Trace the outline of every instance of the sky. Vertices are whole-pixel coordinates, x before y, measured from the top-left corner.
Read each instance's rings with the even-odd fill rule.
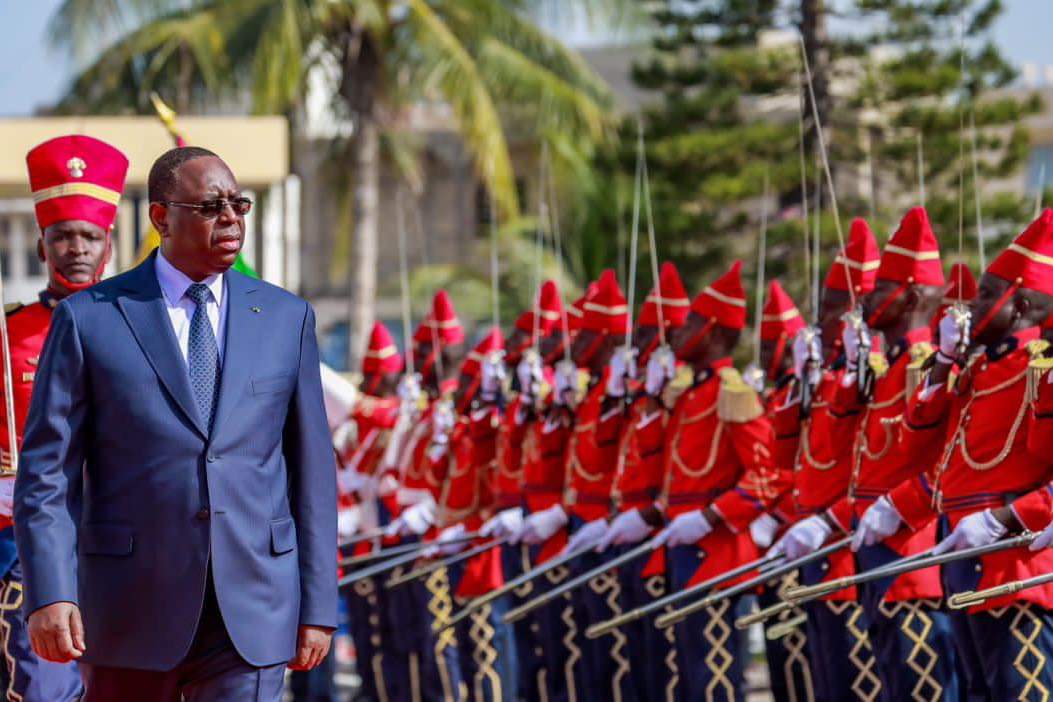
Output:
[[[60,96],[70,77],[71,67],[62,52],[49,45],[46,27],[49,18],[62,0],[0,0],[0,24],[5,30],[0,37],[0,65],[6,68],[0,72],[0,117],[31,115],[35,108],[48,104]],[[1039,76],[1045,75],[1044,66],[1050,66],[1049,77],[1053,83],[1053,42],[1049,41],[1049,29],[1053,24],[1053,0],[1005,0],[1006,10],[996,27],[995,38],[1010,60],[1019,66],[1029,63],[1038,67]],[[587,28],[581,28],[568,38],[576,43],[590,44]]]

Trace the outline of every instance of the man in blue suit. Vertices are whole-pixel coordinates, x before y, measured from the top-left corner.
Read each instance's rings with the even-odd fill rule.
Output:
[[[251,207],[224,161],[205,149],[186,147],[167,152],[154,164],[149,177],[150,218],[162,237],[161,249],[136,268],[59,303],[37,373],[15,490],[16,540],[24,571],[25,604],[33,650],[50,661],[80,660],[87,685],[86,702],[137,700],[153,702],[278,702],[285,666],[308,670],[324,659],[337,621],[335,468],[322,397],[313,313],[308,303],[279,289],[230,270],[244,239],[244,217]]]

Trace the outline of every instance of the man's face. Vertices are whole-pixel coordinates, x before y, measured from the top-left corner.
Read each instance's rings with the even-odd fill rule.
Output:
[[[61,280],[55,279],[54,270],[68,281],[75,284],[87,284],[93,282],[96,272],[109,261],[112,251],[109,239],[104,229],[95,224],[79,220],[56,222],[45,229],[42,237],[38,244],[38,256],[42,262],[51,262],[48,271],[50,289],[65,290]]]
[[[694,362],[704,357],[708,341],[702,333],[709,323],[709,319],[693,311],[689,315],[684,325],[674,331],[670,340],[671,346],[677,358],[686,362]]]
[[[193,279],[200,280],[208,276],[223,273],[233,265],[244,241],[245,224],[244,217],[236,214],[230,206],[224,207],[217,217],[204,216],[199,209],[154,203],[151,206],[151,218],[162,238],[162,250],[167,259]],[[200,157],[183,163],[177,170],[175,184],[168,198],[174,202],[197,204],[224,199],[228,201],[241,196],[236,180],[224,161],[215,157]]]
[[[599,343],[599,334],[591,329],[580,329],[572,342],[571,351],[571,357],[573,362],[579,367],[583,367],[591,362],[592,358],[597,354],[597,347]]]
[[[656,342],[659,330],[657,326],[645,325],[638,325],[633,333],[633,345],[637,352],[638,363],[642,366],[646,364],[652,347],[652,343]]]
[[[885,280],[877,280],[874,290],[862,298],[864,319],[875,329],[885,329],[895,325],[907,311],[906,307],[908,296],[900,292],[901,283]],[[875,312],[887,304],[877,319],[871,319]],[[890,296],[899,294],[899,298],[889,303]]]
[[[1015,310],[1012,298],[1006,301],[993,315],[982,329],[978,329],[978,325],[987,317],[1009,287],[1010,283],[1002,278],[985,273],[980,280],[976,297],[970,302],[971,320],[973,333],[977,335],[974,341],[986,345],[996,343],[1008,333],[1014,321],[1014,314]]]
[[[514,328],[508,339],[507,348],[506,361],[510,367],[514,368],[520,361],[523,353],[530,345],[532,333],[523,330],[518,328]]]
[[[829,357],[831,353],[841,342],[841,332],[843,324],[842,317],[849,309],[850,299],[848,292],[839,290],[834,290],[827,288],[823,292],[820,304],[818,324],[821,331],[824,357]]]

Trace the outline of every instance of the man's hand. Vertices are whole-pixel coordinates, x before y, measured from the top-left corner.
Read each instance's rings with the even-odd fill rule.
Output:
[[[297,655],[289,662],[288,667],[295,671],[307,671],[315,668],[322,662],[328,653],[331,644],[332,630],[327,628],[312,626],[300,626],[298,632]]]
[[[33,650],[43,659],[56,663],[66,663],[80,658],[86,650],[83,624],[78,606],[69,602],[58,602],[43,607],[30,614],[28,621],[29,636]]]

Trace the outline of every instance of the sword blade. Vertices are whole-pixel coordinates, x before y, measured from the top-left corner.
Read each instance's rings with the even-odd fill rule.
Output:
[[[507,537],[502,537],[477,546],[464,551],[419,567],[398,576],[393,576],[384,583],[385,588],[390,589],[425,577],[435,571],[475,557],[507,542]]]

